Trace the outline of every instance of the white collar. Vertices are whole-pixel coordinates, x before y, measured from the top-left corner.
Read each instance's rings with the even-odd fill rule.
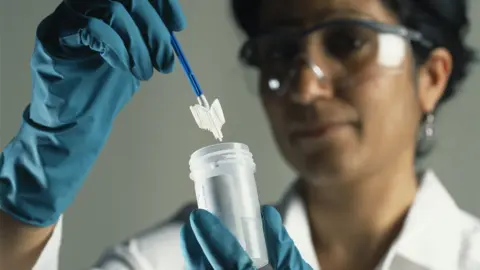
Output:
[[[458,215],[459,209],[450,195],[432,171],[426,171],[423,176],[414,202],[410,209],[401,232],[388,252],[378,269],[385,270],[407,269],[411,270],[438,269],[452,270],[458,267],[458,251],[461,247],[461,234]],[[305,260],[315,269],[320,269],[311,238],[311,232],[304,203],[298,193],[297,183],[295,183],[286,194],[278,207],[283,216],[285,227]]]

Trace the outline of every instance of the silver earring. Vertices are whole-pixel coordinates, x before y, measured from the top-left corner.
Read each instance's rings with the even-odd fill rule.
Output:
[[[432,113],[428,113],[425,118],[424,122],[419,135],[419,138],[417,146],[417,156],[419,155],[421,156],[430,152],[434,145],[435,141],[435,115]]]
[[[425,137],[430,138],[431,138],[434,136],[435,126],[435,117],[433,113],[430,113],[426,116],[424,129]]]

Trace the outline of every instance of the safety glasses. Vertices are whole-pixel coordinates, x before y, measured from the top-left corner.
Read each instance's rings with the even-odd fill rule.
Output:
[[[381,69],[388,72],[400,70],[405,62],[409,41],[429,49],[434,45],[418,32],[399,25],[386,24],[371,20],[355,19],[337,19],[323,22],[305,30],[289,31],[288,30],[264,33],[247,41],[241,48],[240,57],[245,64],[259,69],[262,79],[261,89],[267,89],[278,94],[284,94],[298,78],[300,68],[307,68],[312,71],[319,81],[338,79],[339,77],[352,79],[361,77],[362,73]]]

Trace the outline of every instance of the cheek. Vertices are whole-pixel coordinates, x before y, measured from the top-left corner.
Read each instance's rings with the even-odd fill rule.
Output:
[[[416,123],[416,97],[411,77],[400,73],[399,75],[378,77],[365,85],[362,97],[359,98],[361,105],[359,105],[364,126],[365,139],[373,143],[379,147],[388,147],[398,145],[405,146],[406,142],[410,143],[414,138]]]
[[[291,153],[291,149],[289,141],[287,115],[286,106],[282,100],[278,98],[274,97],[267,97],[269,98],[262,97],[263,104],[265,112],[268,118],[269,123],[272,135],[276,142],[278,147],[285,156],[290,156],[289,153]]]
[[[271,127],[275,133],[278,133],[278,131],[284,128],[284,122],[283,118],[285,120],[283,107],[281,103],[278,99],[268,96],[262,95],[262,99],[263,107],[268,118]]]

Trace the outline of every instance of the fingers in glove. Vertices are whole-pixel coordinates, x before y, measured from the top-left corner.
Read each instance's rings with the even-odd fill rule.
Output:
[[[238,242],[235,237],[221,222],[218,218],[207,211],[199,209],[192,212],[189,221],[193,232],[206,257],[214,269],[228,269],[251,270],[255,269],[251,260],[248,255]]]
[[[154,8],[149,2],[148,0],[128,0],[129,3],[125,5],[140,31],[142,33],[143,39],[148,48],[152,63],[153,63],[155,68],[160,72],[165,73],[169,73],[173,70],[174,62],[174,54],[173,49],[170,43],[170,32],[164,20],[159,15]]]
[[[151,78],[153,74],[153,69],[149,51],[147,46],[144,41],[142,34],[135,21],[122,3],[114,1],[109,1],[106,12],[100,12],[105,15],[104,21],[113,28],[123,41],[125,47],[129,53],[130,59],[130,65],[132,73],[140,80],[147,80]],[[121,47],[121,44],[117,45]]]
[[[181,247],[184,258],[186,259],[187,269],[196,270],[209,270],[213,269],[209,262],[196,238],[194,233],[189,223],[186,223],[181,230]]]
[[[306,270],[311,268],[302,258],[300,253],[283,225],[281,217],[277,210],[271,206],[262,206],[262,215],[265,238],[267,243],[269,260],[270,265],[275,269],[293,269]]]
[[[75,16],[82,16],[86,22],[79,32],[71,35],[65,36],[61,38],[61,44],[69,46],[78,46],[79,43],[90,48],[95,51],[99,52],[106,62],[115,67],[127,67],[138,80],[147,80],[151,78],[153,74],[153,68],[149,52],[141,33],[135,22],[123,5],[121,3],[113,1],[100,1],[96,4],[91,4],[90,9],[81,14],[77,12]]]
[[[123,41],[114,29],[99,19],[93,18],[86,19],[86,26],[79,31],[69,35],[59,37],[60,45],[70,48],[80,48],[87,45],[91,50],[99,53],[107,63],[115,68],[119,68],[125,70],[130,70],[130,58],[129,53],[123,44]]]
[[[160,16],[168,29],[172,32],[174,31],[177,32],[182,31],[186,26],[186,21],[185,16],[178,0],[150,0],[151,4]]]

